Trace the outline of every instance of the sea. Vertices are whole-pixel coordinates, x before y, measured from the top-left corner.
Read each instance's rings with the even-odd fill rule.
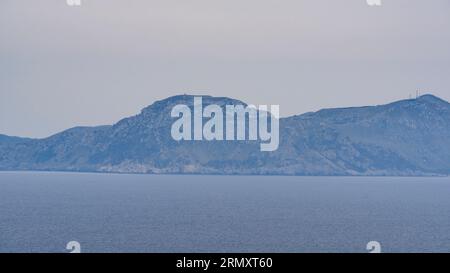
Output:
[[[200,252],[227,253],[259,253],[350,252],[369,253],[368,242],[375,242],[380,252],[450,252],[450,177],[328,177],[161,175],[38,172],[0,172],[0,252],[37,253],[70,253],[74,248],[68,246],[68,242],[76,242],[79,251],[89,253],[108,252],[185,253]]]

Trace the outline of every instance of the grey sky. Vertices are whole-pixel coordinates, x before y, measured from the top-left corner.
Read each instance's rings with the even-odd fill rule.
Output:
[[[43,137],[73,126],[111,124],[123,117],[133,115],[156,100],[180,93],[207,94],[237,98],[253,104],[280,104],[281,116],[304,113],[322,108],[379,104],[406,98],[417,89],[450,100],[450,0],[383,0],[383,7],[369,7],[364,0],[146,0],[83,0],[82,7],[68,7],[63,0],[0,0],[0,133],[32,137]]]

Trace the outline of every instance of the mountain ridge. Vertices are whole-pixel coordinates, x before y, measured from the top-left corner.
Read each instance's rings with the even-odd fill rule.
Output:
[[[170,126],[174,120],[170,116],[170,110],[174,105],[182,103],[192,107],[194,95],[183,94],[157,101],[141,110],[140,114],[122,119],[112,125],[88,127],[74,127],[43,139],[18,138],[0,135],[0,170],[35,170],[137,173],[201,174],[298,175],[450,175],[450,137],[450,103],[432,95],[425,95],[414,99],[402,100],[383,105],[324,109],[314,112],[280,118],[280,146],[277,151],[269,153],[259,152],[258,143],[249,141],[221,142],[177,142],[170,138]],[[213,104],[246,104],[241,101],[225,97],[202,96],[204,105]]]

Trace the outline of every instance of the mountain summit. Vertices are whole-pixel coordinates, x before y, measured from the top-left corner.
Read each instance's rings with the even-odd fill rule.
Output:
[[[280,119],[280,143],[278,151],[267,153],[261,152],[258,143],[247,141],[173,141],[170,132],[174,119],[169,115],[172,107],[178,104],[192,105],[194,95],[180,95],[158,101],[143,109],[140,114],[122,120],[111,126],[87,127],[76,127],[44,139],[27,139],[0,135],[0,170],[36,170],[134,173],[199,174],[255,174],[280,175],[450,175],[450,103],[431,95],[425,95],[415,99],[403,100],[384,105],[361,107],[328,109]],[[246,104],[230,98],[203,96],[203,105],[216,104],[222,106],[230,104]]]

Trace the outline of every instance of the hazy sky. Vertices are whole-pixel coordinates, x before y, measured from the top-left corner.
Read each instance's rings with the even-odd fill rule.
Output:
[[[159,99],[182,93],[205,94],[237,98],[253,104],[280,104],[281,116],[303,113],[327,107],[374,105],[406,98],[418,89],[450,100],[450,0],[383,0],[383,7],[370,7],[363,0],[82,0],[82,7],[69,7],[64,0],[0,0],[0,133],[32,137],[43,137],[73,126],[111,124],[124,117],[136,114],[144,107]]]

